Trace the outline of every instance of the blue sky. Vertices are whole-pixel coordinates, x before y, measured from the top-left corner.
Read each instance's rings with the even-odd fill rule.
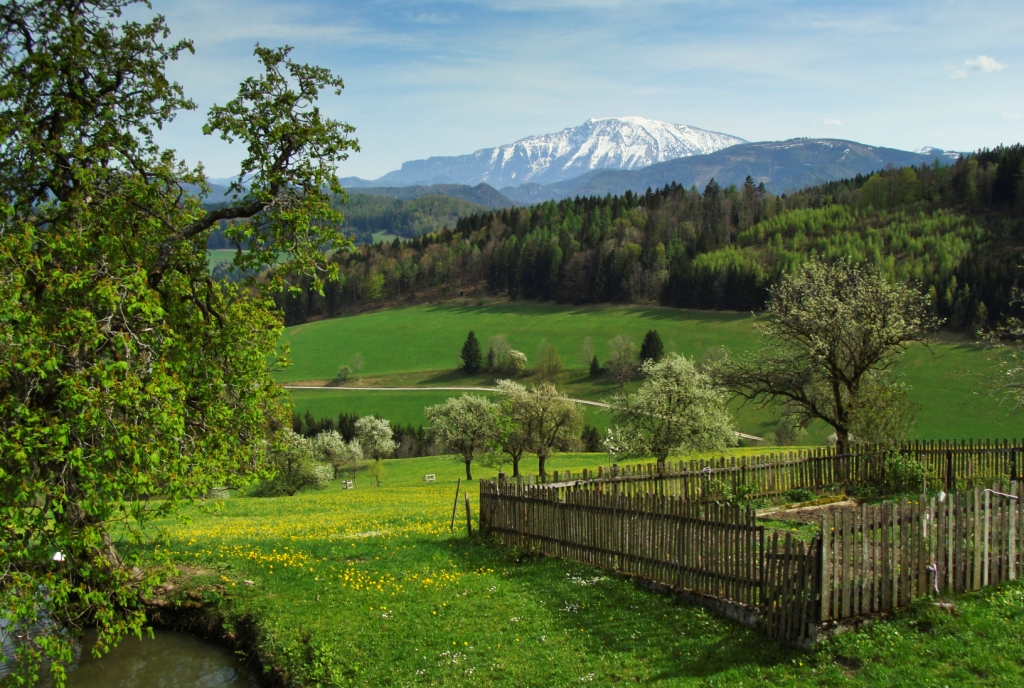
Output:
[[[452,2],[368,0],[285,2],[270,0],[154,0],[154,9],[166,16],[175,37],[193,38],[197,54],[184,57],[169,70],[201,108],[178,118],[162,138],[191,163],[201,159],[213,177],[231,176],[241,152],[199,132],[207,107],[231,99],[240,80],[256,71],[252,45],[294,45],[297,59],[327,67],[346,80],[342,97],[326,96],[323,110],[355,126],[362,149],[339,169],[340,176],[378,177],[410,159],[462,153],[580,124],[590,117],[636,115],[729,133],[750,140],[774,140],[800,136],[828,136],[906,149],[929,145],[960,151],[1024,140],[1024,12],[1020,2],[937,0],[906,2],[744,2],[577,0],[488,0]]]

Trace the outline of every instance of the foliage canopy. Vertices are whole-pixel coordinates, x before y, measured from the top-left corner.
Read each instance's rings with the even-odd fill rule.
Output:
[[[707,374],[698,370],[690,359],[672,353],[660,362],[649,360],[642,365],[641,370],[646,379],[635,394],[617,396],[610,400],[610,410],[616,425],[608,434],[605,446],[611,454],[627,457],[645,457],[654,455],[661,467],[672,450],[695,451],[720,450],[737,442],[731,417],[726,408],[727,394],[714,384]]]
[[[845,260],[834,263],[811,261],[798,268],[772,290],[766,314],[757,325],[764,337],[764,348],[755,355],[715,365],[718,381],[743,397],[763,403],[784,403],[797,421],[821,419],[836,430],[838,446],[847,448],[855,411],[869,384],[876,399],[893,396],[878,389],[888,381],[880,374],[891,368],[912,342],[924,342],[927,334],[942,323],[932,315],[928,298],[911,284],[890,281],[878,267],[857,265]]]
[[[126,546],[152,540],[152,522],[222,486],[240,487],[259,478],[287,420],[282,391],[271,379],[267,359],[282,361],[275,349],[282,326],[270,294],[284,285],[283,273],[306,274],[315,290],[338,271],[324,261],[324,246],[346,247],[336,230],[343,217],[331,207],[330,194],[342,194],[334,169],[357,146],[349,125],[323,117],[315,103],[324,89],[340,94],[343,82],[327,70],[291,61],[288,48],[254,50],[263,72],[242,82],[237,98],[211,109],[203,132],[240,143],[246,149],[231,203],[209,212],[188,189],[209,190],[201,167],[190,168],[154,141],[154,132],[194,105],[165,74],[167,63],[193,48],[187,40],[166,46],[169,31],[161,16],[138,22],[121,16],[132,0],[25,0],[6,3],[0,11],[0,563],[0,614],[19,627],[47,619],[35,641],[21,645],[19,672],[35,675],[42,654],[50,655],[58,684],[70,655],[70,635],[88,623],[99,627],[99,652],[145,623],[139,603],[160,579]],[[255,247],[234,260],[250,277],[236,284],[214,283],[208,276],[206,237],[229,219],[231,237]],[[63,553],[63,565],[51,562],[54,551]]]

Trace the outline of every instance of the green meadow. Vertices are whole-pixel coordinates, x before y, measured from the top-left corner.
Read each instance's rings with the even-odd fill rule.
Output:
[[[717,346],[733,354],[755,351],[759,345],[751,315],[648,307],[612,306],[570,306],[507,301],[494,303],[425,305],[397,308],[308,323],[287,329],[281,341],[290,344],[293,365],[277,375],[280,382],[324,384],[357,353],[366,362],[360,377],[349,385],[431,387],[493,384],[488,376],[467,377],[458,371],[458,353],[468,331],[473,330],[484,345],[490,336],[506,334],[511,346],[526,353],[532,362],[543,339],[556,345],[566,369],[557,383],[572,396],[599,401],[621,390],[611,380],[590,378],[577,352],[585,338],[590,337],[600,361],[608,357],[608,340],[623,333],[638,345],[648,329],[657,329],[668,349],[699,360]],[[916,434],[925,439],[959,439],[1021,436],[1024,432],[1024,414],[1001,403],[991,392],[992,353],[962,336],[940,334],[930,349],[915,344],[905,355],[897,370],[911,389],[911,398],[921,405]],[[423,424],[423,408],[457,392],[365,392],[293,391],[296,410],[319,416],[335,416],[341,412],[379,415],[404,424]],[[777,420],[776,411],[734,401],[732,405],[738,430],[759,436],[771,430]],[[586,421],[600,428],[608,426],[607,414],[588,407]],[[811,427],[806,441],[819,443],[832,431],[820,423]],[[521,380],[528,384],[535,380],[528,374]]]
[[[569,561],[540,556],[501,545],[476,533],[477,483],[461,481],[471,500],[475,535],[467,537],[462,499],[451,533],[452,502],[461,467],[447,457],[386,460],[380,489],[360,470],[355,490],[343,490],[337,481],[326,489],[286,498],[241,498],[226,500],[221,511],[197,510],[187,522],[170,524],[168,548],[188,576],[183,582],[199,599],[218,586],[213,598],[229,629],[244,625],[254,631],[255,649],[262,663],[295,686],[620,686],[641,684],[660,686],[1011,686],[1024,684],[1024,585],[1016,583],[956,598],[956,616],[936,608],[928,600],[859,631],[832,638],[808,654],[781,646],[759,633],[672,598],[644,590],[629,579]],[[552,470],[598,465],[604,455],[562,455],[552,457]],[[435,473],[436,483],[422,482],[425,473]],[[493,469],[479,469],[480,478],[494,475]]]

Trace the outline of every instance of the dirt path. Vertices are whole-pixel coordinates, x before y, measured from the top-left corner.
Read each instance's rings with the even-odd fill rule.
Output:
[[[496,388],[472,386],[438,386],[424,387],[420,386],[398,387],[354,387],[334,386],[330,387],[320,386],[288,385],[282,385],[286,389],[336,391],[473,391],[494,392]],[[602,408],[609,408],[608,403],[575,398],[569,398],[575,403]],[[736,437],[762,442],[762,438],[738,432]]]

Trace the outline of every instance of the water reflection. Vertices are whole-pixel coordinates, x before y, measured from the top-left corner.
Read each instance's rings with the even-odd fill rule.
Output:
[[[95,633],[87,633],[83,642],[76,647],[74,662],[68,668],[67,688],[134,688],[138,687],[167,688],[259,688],[262,684],[258,672],[245,666],[228,648],[184,633],[156,630],[154,639],[129,637],[122,640],[117,648],[101,659],[91,657],[91,649],[95,641]],[[48,671],[44,671],[40,686],[52,686]],[[0,664],[0,677],[6,672]]]

